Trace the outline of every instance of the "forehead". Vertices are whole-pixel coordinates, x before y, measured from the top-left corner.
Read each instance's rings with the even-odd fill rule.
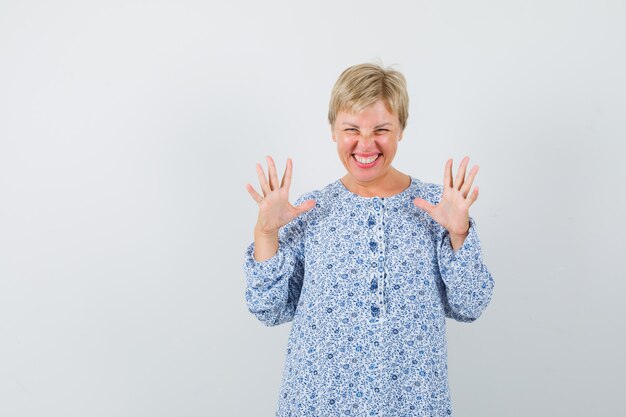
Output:
[[[399,124],[399,119],[397,114],[392,112],[388,105],[383,100],[379,100],[374,103],[360,110],[355,111],[351,111],[348,109],[339,111],[337,114],[337,120],[338,124],[345,123],[356,125],[358,126],[363,125],[379,125],[385,123],[392,123]]]

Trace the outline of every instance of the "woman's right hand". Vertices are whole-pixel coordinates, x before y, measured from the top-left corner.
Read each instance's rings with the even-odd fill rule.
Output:
[[[307,200],[295,208],[289,201],[289,189],[291,184],[292,166],[292,161],[288,157],[286,168],[281,182],[279,186],[275,165],[273,159],[267,155],[269,183],[267,180],[261,164],[257,163],[256,167],[259,181],[263,193],[262,197],[250,184],[246,184],[246,188],[251,196],[259,204],[259,211],[257,223],[254,231],[266,236],[277,236],[279,229],[301,214],[313,208],[316,204],[316,200]]]

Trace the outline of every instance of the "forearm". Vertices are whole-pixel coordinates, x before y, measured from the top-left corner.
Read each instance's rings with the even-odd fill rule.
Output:
[[[452,248],[455,252],[459,250],[462,247],[466,237],[468,236],[469,232],[464,233],[466,234],[459,235],[450,233],[449,235]]]
[[[473,219],[470,219],[470,228],[465,236],[455,236],[445,231],[440,234],[442,240],[439,241],[439,264],[441,275],[446,288],[446,316],[462,321],[471,321],[476,319],[486,307],[491,298],[494,283],[493,278],[483,262],[480,244]]]
[[[245,297],[248,309],[253,314],[262,322],[271,327],[288,321],[293,318],[301,287],[303,272],[302,264],[295,256],[294,250],[286,244],[274,256],[262,261],[257,261],[253,256],[255,244],[251,243],[246,250],[244,265],[244,271],[246,278],[246,286]]]
[[[254,252],[253,256],[257,261],[261,262],[271,258],[277,253],[279,245],[278,235],[278,231],[271,234],[267,234],[259,231],[257,227],[255,227],[254,234]]]

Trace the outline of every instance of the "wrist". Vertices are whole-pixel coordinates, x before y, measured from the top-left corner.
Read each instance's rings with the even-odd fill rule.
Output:
[[[468,231],[462,234],[458,234],[449,232],[448,233],[451,239],[463,239],[468,236],[469,232],[469,229]]]
[[[465,240],[469,233],[469,231],[464,234],[461,235],[449,233],[449,237],[451,246],[452,248],[455,252],[461,248],[462,247]]]
[[[254,230],[254,234],[255,238],[267,239],[268,240],[278,239],[278,230],[267,232],[268,231],[264,231],[258,226],[256,226]]]

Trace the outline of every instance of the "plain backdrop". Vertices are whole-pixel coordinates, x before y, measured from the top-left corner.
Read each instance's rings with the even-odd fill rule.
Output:
[[[282,176],[287,156],[294,161],[291,201],[306,191],[321,188],[344,175],[326,119],[330,89],[341,72],[350,65],[378,59],[406,74],[410,98],[410,118],[393,165],[425,181],[442,183],[446,158],[454,158],[454,174],[465,155],[481,167],[475,182],[481,193],[469,212],[476,220],[484,260],[496,281],[493,301],[480,319],[471,324],[448,321],[449,376],[455,416],[625,416],[624,304],[626,85],[626,1],[611,1],[368,1],[56,1],[0,0],[0,416],[12,417],[271,416],[275,412],[290,325],[266,327],[245,308],[244,249],[252,241],[258,208],[245,189],[246,182],[258,187],[255,164],[272,154]]]

